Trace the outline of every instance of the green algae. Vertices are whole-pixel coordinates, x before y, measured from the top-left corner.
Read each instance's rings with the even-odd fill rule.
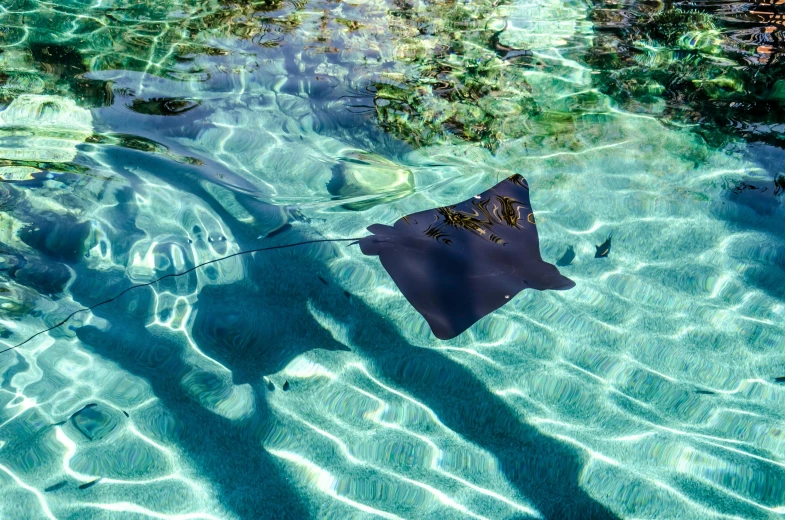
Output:
[[[738,47],[734,32],[726,27],[728,21],[709,11],[671,7],[653,12],[635,4],[624,19],[615,16],[613,10],[595,9],[594,17],[602,29],[584,60],[599,72],[595,77],[595,82],[601,92],[608,94],[623,110],[654,115],[665,122],[689,125],[712,145],[720,147],[739,137],[779,145],[785,144],[785,129],[781,125],[785,113],[779,80],[785,70],[777,55],[764,63],[751,59],[751,52],[770,52],[765,48],[746,49]]]
[[[648,34],[654,41],[661,41],[666,44],[678,47],[695,48],[694,42],[701,42],[705,44],[707,36],[716,36],[718,31],[712,16],[702,12],[677,8],[671,8],[662,11],[653,17],[651,21],[643,28],[643,33]],[[693,39],[686,39],[693,36]],[[709,44],[709,48],[714,47]]]
[[[81,10],[65,5],[52,12],[31,12],[36,20],[45,18],[52,31],[42,31],[38,22],[0,56],[5,72],[0,77],[0,104],[7,104],[23,92],[72,98],[83,108],[106,107],[114,101],[116,87],[111,82],[88,78],[87,71],[116,70],[138,71],[183,81],[204,81],[216,73],[237,73],[268,66],[244,57],[242,49],[231,42],[239,40],[270,51],[265,56],[280,64],[286,60],[278,49],[290,41],[309,55],[296,55],[294,67],[302,71],[316,66],[317,80],[328,75],[344,81],[356,72],[361,79],[360,88],[373,91],[365,100],[377,124],[393,136],[416,147],[454,143],[471,143],[495,151],[501,143],[543,131],[534,128],[546,118],[535,100],[527,76],[535,65],[524,32],[499,23],[511,8],[504,2],[485,0],[474,2],[442,1],[414,4],[404,2],[357,4],[327,1],[312,5],[274,0],[261,2],[195,1],[143,2]],[[171,113],[166,105],[140,98],[131,102],[131,108],[153,113]],[[25,26],[17,14],[0,13],[0,20],[11,30]],[[269,70],[284,73],[282,65],[275,65]],[[384,31],[388,36],[380,43],[377,35]]]
[[[399,57],[405,66],[403,72],[374,83],[374,104],[379,123],[388,132],[416,146],[423,146],[459,140],[478,144],[494,151],[502,140],[520,137],[531,130],[527,120],[539,112],[524,74],[525,68],[503,59],[507,49],[499,44],[499,36],[504,30],[491,30],[487,24],[499,4],[483,1],[466,4],[448,1],[430,3],[423,13],[404,7],[392,14],[400,20],[399,32],[406,36],[399,47]],[[419,38],[423,32],[428,39]]]
[[[354,153],[341,158],[333,168],[331,181],[327,184],[327,191],[339,200],[347,200],[342,206],[346,209],[354,211],[362,211],[383,203],[390,202],[414,193],[414,180],[412,172],[384,158],[374,154]]]

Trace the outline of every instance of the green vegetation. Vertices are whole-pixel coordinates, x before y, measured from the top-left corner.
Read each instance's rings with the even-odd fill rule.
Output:
[[[500,31],[489,30],[485,25],[498,4],[481,0],[467,4],[451,1],[438,1],[429,3],[425,12],[415,12],[410,6],[403,6],[392,14],[399,20],[398,31],[403,37],[398,51],[406,72],[386,75],[385,81],[378,81],[373,86],[375,90],[374,105],[381,127],[417,147],[455,139],[477,143],[494,151],[502,139],[520,137],[530,131],[529,119],[539,111],[523,74],[524,69],[505,59],[506,50],[497,44]]]
[[[667,6],[658,11],[649,12],[641,5],[625,9],[626,17],[620,19],[615,9],[597,8],[592,15],[600,30],[594,46],[585,58],[589,65],[601,72],[596,77],[598,89],[611,96],[622,109],[656,115],[667,122],[691,125],[713,146],[722,146],[730,139],[741,137],[753,141],[763,141],[781,146],[785,143],[785,108],[782,103],[785,99],[785,68],[774,48],[760,45],[740,45],[741,38],[736,32],[724,26],[721,18],[712,13]],[[765,25],[758,29],[763,37],[776,29]]]

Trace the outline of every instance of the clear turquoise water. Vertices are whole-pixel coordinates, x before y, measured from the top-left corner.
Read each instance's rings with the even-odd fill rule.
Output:
[[[0,8],[0,331],[4,349],[129,286],[249,248],[314,239],[363,236],[370,223],[391,223],[402,215],[466,199],[515,172],[530,183],[544,259],[554,263],[571,244],[577,259],[561,271],[578,285],[568,292],[525,292],[454,340],[438,342],[377,262],[344,243],[312,245],[236,258],[130,293],[0,356],[0,517],[5,518],[776,518],[785,514],[785,400],[783,200],[775,184],[785,162],[774,122],[760,142],[731,135],[711,142],[690,119],[662,117],[671,98],[638,106],[622,103],[602,87],[588,57],[598,46],[591,5],[561,0],[455,4],[391,2],[221,3],[216,1],[88,2],[5,1]],[[385,119],[372,85],[417,86],[435,63],[465,72],[476,51],[489,87],[481,92],[482,117],[460,112],[476,103],[414,91],[406,100],[412,112]],[[499,31],[498,48],[525,49],[523,59],[499,60],[473,42],[481,31]],[[462,52],[426,61],[447,40],[464,41]],[[334,194],[326,188],[335,174],[350,180],[348,189]],[[613,232],[610,257],[594,259],[595,248]],[[457,104],[463,108],[443,125],[460,130],[440,133],[441,117]]]

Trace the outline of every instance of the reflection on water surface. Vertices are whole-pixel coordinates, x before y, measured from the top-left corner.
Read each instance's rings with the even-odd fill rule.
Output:
[[[10,0],[0,6],[0,332],[4,349],[128,287],[247,249],[318,239],[364,236],[366,226],[466,200],[518,172],[531,187],[542,256],[577,284],[571,291],[524,292],[453,340],[437,341],[376,260],[337,242],[235,257],[130,293],[0,356],[0,516],[11,518],[773,518],[785,512],[783,457],[785,246],[783,242],[782,13],[779,3],[582,2],[561,0],[226,2],[215,0],[106,1]],[[609,235],[613,246],[595,259]]]
[[[783,126],[783,67],[782,63],[784,20],[780,4],[764,2],[719,2],[677,3],[665,6],[655,3],[633,2],[628,4],[597,4],[592,16],[598,30],[597,44],[589,54],[588,62],[600,69],[599,86],[625,107],[637,112],[645,112],[684,124],[698,125],[697,131],[715,145],[720,145],[731,136],[739,136],[749,140],[766,142],[781,147],[785,130]]]

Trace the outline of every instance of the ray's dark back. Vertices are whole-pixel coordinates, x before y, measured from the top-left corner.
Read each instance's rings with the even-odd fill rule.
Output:
[[[378,255],[383,265],[406,298],[425,317],[437,338],[448,339],[457,336],[482,317],[504,305],[523,289],[569,289],[575,284],[561,275],[556,267],[543,261],[540,254],[536,224],[530,202],[528,183],[521,175],[514,175],[481,194],[454,205],[418,212],[399,219],[392,227],[378,224],[367,228],[374,234],[359,241],[362,252],[367,255]]]

